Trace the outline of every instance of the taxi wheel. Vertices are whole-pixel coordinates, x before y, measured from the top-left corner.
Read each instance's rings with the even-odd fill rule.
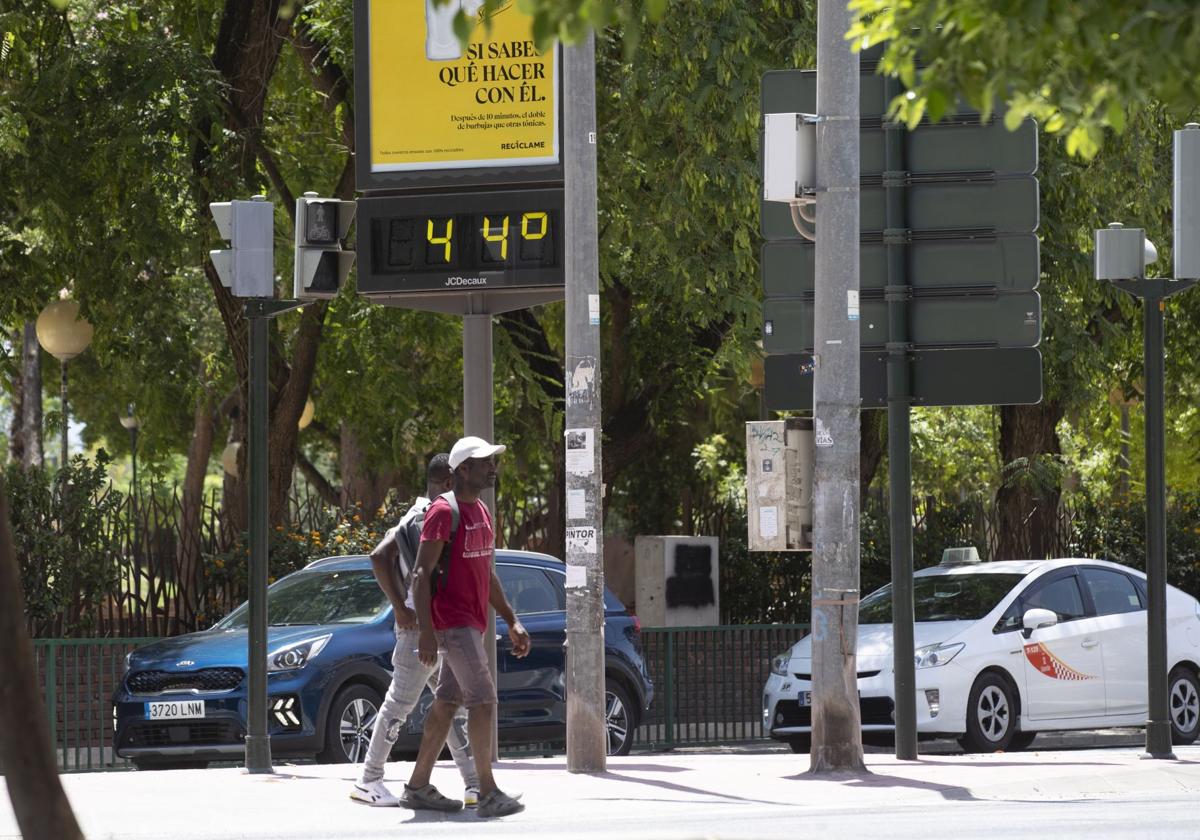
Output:
[[[1017,722],[1017,712],[1012,690],[1006,681],[997,674],[988,672],[981,675],[976,681],[969,696],[965,735],[958,740],[966,752],[996,752],[1008,749],[1013,740]]]
[[[380,695],[372,688],[360,684],[348,686],[340,692],[330,706],[327,716],[325,746],[316,758],[319,763],[360,763],[364,760],[373,729],[374,722],[381,704]]]
[[[1200,682],[1191,670],[1182,666],[1178,666],[1170,673],[1168,681],[1169,689],[1168,693],[1169,711],[1172,734],[1172,743],[1178,745],[1188,745],[1193,743],[1200,734]]]

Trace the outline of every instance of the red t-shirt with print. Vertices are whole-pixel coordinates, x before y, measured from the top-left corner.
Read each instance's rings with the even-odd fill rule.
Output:
[[[432,620],[436,631],[459,627],[471,627],[486,633],[494,538],[492,522],[487,506],[481,501],[466,503],[459,500],[460,517],[458,530],[452,545],[448,575],[444,576],[431,602]],[[438,496],[425,513],[421,541],[434,540],[444,542],[449,539],[452,517],[449,502]]]

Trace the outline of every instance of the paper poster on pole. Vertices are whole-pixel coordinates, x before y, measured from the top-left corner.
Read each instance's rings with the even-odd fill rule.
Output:
[[[566,443],[566,453],[565,466],[568,473],[580,475],[591,475],[594,471],[594,429],[569,429],[565,431]]]
[[[429,0],[369,0],[370,172],[391,172],[557,164],[560,160],[558,120],[558,48],[539,53],[531,37],[531,18],[514,2],[501,3],[490,18],[490,34],[482,18],[483,0],[452,0],[440,6]],[[454,16],[461,10],[476,21],[472,41],[464,49],[453,32]]]
[[[567,511],[566,515],[568,519],[582,519],[586,518],[586,493],[584,489],[580,488],[578,489],[569,489],[566,494],[567,498]]]
[[[597,529],[593,527],[570,527],[565,530],[567,553],[578,552],[592,554],[597,554]]]
[[[586,586],[586,567],[579,565],[567,565],[565,585],[568,588],[581,588]]]

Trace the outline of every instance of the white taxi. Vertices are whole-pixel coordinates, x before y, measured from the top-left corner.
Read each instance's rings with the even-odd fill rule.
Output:
[[[986,752],[1026,748],[1040,731],[1145,725],[1147,717],[1146,575],[1122,565],[1091,559],[980,562],[974,550],[953,549],[940,566],[919,570],[914,576],[917,731],[920,735],[956,736],[967,751]],[[863,733],[894,731],[893,637],[890,584],[860,602],[857,653],[857,678]],[[1200,602],[1172,586],[1167,589],[1167,641],[1169,712],[1173,743],[1190,744],[1200,733]],[[762,698],[764,730],[801,752],[809,750],[812,694],[811,636],[774,658]]]

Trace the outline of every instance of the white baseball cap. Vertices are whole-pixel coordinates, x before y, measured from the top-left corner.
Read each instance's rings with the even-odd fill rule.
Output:
[[[484,458],[505,452],[506,445],[493,445],[478,437],[469,436],[460,439],[452,447],[449,457],[449,465],[452,471],[465,461],[474,458]]]

